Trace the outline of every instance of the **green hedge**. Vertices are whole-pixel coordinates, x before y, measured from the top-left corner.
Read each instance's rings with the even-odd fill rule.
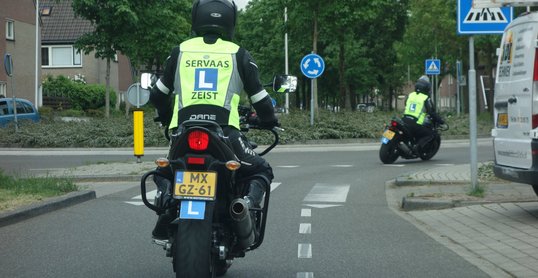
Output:
[[[133,147],[133,121],[131,113],[127,118],[121,111],[113,111],[111,118],[97,117],[88,117],[86,121],[74,122],[64,122],[53,116],[44,115],[39,123],[25,123],[20,125],[19,132],[15,134],[13,124],[6,126],[0,133],[0,147]],[[306,143],[329,139],[365,139],[371,141],[379,140],[385,126],[396,113],[376,112],[372,113],[360,112],[349,112],[333,113],[321,110],[311,127],[309,113],[305,111],[293,111],[289,114],[279,116],[284,131],[280,133],[281,144]],[[144,145],[148,147],[155,146],[165,147],[169,143],[164,139],[163,132],[153,120],[155,113],[153,108],[146,106],[144,116]],[[467,115],[457,116],[444,115],[445,120],[450,126],[450,130],[442,132],[442,138],[469,138],[469,120]],[[493,124],[492,117],[488,114],[478,116],[478,136],[489,136]],[[272,135],[266,131],[252,130],[246,134],[250,140],[260,144],[266,144],[271,143]]]
[[[62,97],[66,99],[70,102],[72,108],[75,109],[82,110],[97,109],[105,106],[106,87],[104,85],[96,84],[86,84],[82,82],[74,81],[62,75],[56,77],[52,76],[48,76],[43,83],[43,95],[51,97]],[[109,88],[110,92],[110,104],[113,105],[116,101],[116,92],[111,88]]]

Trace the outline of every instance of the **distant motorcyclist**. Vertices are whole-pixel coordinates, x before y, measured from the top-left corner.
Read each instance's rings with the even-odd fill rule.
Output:
[[[436,112],[432,101],[430,97],[431,84],[427,76],[423,75],[415,82],[415,91],[409,94],[406,100],[406,103],[403,120],[413,135],[417,140],[417,151],[420,151],[434,136],[434,132],[431,127],[432,123],[444,124],[443,120]]]
[[[270,97],[260,82],[258,67],[247,50],[231,42],[237,20],[237,9],[235,3],[229,0],[195,0],[192,9],[192,31],[195,37],[184,42],[173,49],[166,63],[164,74],[157,82],[151,91],[150,100],[157,108],[160,121],[173,130],[186,120],[202,117],[216,122],[223,127],[224,134],[229,138],[235,153],[242,165],[238,172],[247,180],[248,193],[245,197],[250,206],[256,207],[260,204],[266,188],[271,182],[273,178],[272,168],[266,161],[252,150],[248,141],[240,131],[238,109],[241,93],[244,89],[257,113],[260,126],[269,129],[279,125]],[[161,215],[152,235],[160,239],[166,237],[166,228],[170,219],[165,215]],[[157,178],[161,192],[166,192],[162,181]]]

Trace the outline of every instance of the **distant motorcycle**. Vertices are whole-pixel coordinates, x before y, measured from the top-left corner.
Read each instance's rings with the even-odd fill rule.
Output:
[[[412,134],[405,123],[399,117],[394,117],[388,126],[387,125],[381,139],[381,147],[379,153],[380,160],[385,164],[391,164],[401,157],[405,159],[414,159],[419,158],[423,160],[430,160],[439,150],[441,143],[441,138],[439,132],[448,130],[449,126],[445,124],[440,125],[436,123],[430,126],[434,133],[433,137],[419,152],[417,146],[417,139]]]

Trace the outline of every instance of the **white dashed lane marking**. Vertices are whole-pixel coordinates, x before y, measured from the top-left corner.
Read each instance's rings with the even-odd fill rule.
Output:
[[[309,243],[302,243],[298,244],[298,258],[312,258],[312,245]]]
[[[301,234],[311,234],[311,224],[309,223],[300,223],[299,232]]]

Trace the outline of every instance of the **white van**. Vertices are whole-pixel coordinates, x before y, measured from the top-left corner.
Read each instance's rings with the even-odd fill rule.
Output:
[[[494,106],[494,127],[491,132],[494,139],[494,151],[495,159],[494,172],[497,177],[508,180],[532,185],[534,190],[538,195],[538,54],[538,12],[525,14],[515,19],[508,25],[503,34],[497,67],[497,73],[495,85]]]

